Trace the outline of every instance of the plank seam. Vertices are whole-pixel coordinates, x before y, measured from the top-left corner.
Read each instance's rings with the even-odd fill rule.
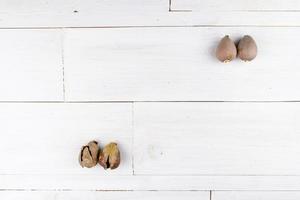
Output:
[[[79,191],[98,192],[210,192],[207,190],[150,190],[129,190],[123,189],[125,190],[120,189],[112,190],[91,189],[92,190],[86,189],[63,189],[65,188],[59,189],[34,189],[36,188],[30,189],[16,189],[10,188],[8,189],[0,189],[0,193],[3,192],[7,191],[22,192],[60,192]],[[251,190],[254,191],[263,191],[261,190]],[[221,190],[215,190],[218,191],[223,191]],[[240,191],[238,190],[232,190],[235,191]],[[273,191],[271,190],[265,190],[268,191]],[[280,190],[280,192],[283,191],[285,190]],[[287,190],[287,192],[289,191],[291,190]],[[227,191],[229,190],[224,190]],[[299,190],[294,190],[297,191]],[[249,191],[251,191],[250,189]],[[277,191],[276,189],[275,191]]]
[[[63,86],[62,84],[63,88],[62,87],[63,91],[63,99],[64,103],[66,101],[65,88],[65,69],[64,64],[65,66],[64,57],[64,52],[65,54],[64,49],[64,31],[65,30],[61,29],[61,57],[62,61],[61,59],[62,65],[62,82]]]
[[[169,178],[180,178],[185,177],[183,178],[202,177],[238,177],[243,178],[252,177],[250,178],[257,177],[265,178],[268,177],[272,177],[276,178],[283,177],[300,177],[300,174],[147,174],[135,173],[134,176],[131,174],[119,175],[115,175],[111,177],[117,177],[138,178],[142,178],[151,177],[156,178],[160,177]],[[69,173],[65,174],[59,173],[2,173],[0,176],[28,176],[26,175],[33,176],[54,176],[52,175],[58,176],[62,176],[66,175],[69,176],[73,175],[74,176],[81,176],[83,177],[88,174],[77,174]],[[101,177],[106,178],[108,177],[104,175],[100,175],[97,177]],[[95,174],[90,174],[93,175]]]
[[[134,116],[135,118],[134,113],[134,102],[132,102],[132,108],[131,106],[132,112],[132,139],[131,143],[132,141],[131,147],[132,145],[131,149],[132,147],[132,156],[131,154],[132,158],[132,175],[135,175],[134,162],[134,142],[135,130],[134,132],[135,123]]]
[[[267,190],[256,190],[249,189],[238,190],[240,189],[234,190],[204,190],[206,189],[200,190],[177,190],[179,189],[171,190],[150,190],[152,189],[146,190],[129,190],[123,189],[125,190],[120,189],[112,190],[108,190],[102,189],[104,190],[98,189],[68,189],[64,188],[58,189],[39,189],[35,188],[29,189],[17,189],[9,188],[7,189],[0,189],[0,193],[3,192],[8,191],[8,192],[12,191],[17,192],[62,192],[77,191],[100,192],[208,192],[210,193],[209,198],[211,200],[213,199],[213,193],[216,192],[300,192],[300,190],[271,190],[273,189]]]
[[[215,10],[217,11],[212,10],[211,12],[244,12],[261,13],[266,13],[270,12],[281,13],[299,13],[300,11],[300,10]],[[189,12],[200,13],[201,11],[186,10],[174,9],[173,11],[171,8],[170,12]]]
[[[232,24],[230,25],[226,24],[222,25],[218,24],[193,24],[189,25],[153,25],[129,26],[123,25],[125,26],[72,26],[44,27],[0,27],[0,30],[30,30],[34,29],[39,30],[44,30],[50,29],[48,30],[57,29],[116,29],[121,28],[119,29],[128,28],[194,28],[192,27],[199,28],[209,28],[213,27],[217,28],[228,27],[228,28],[233,27],[231,28],[238,27],[251,27],[256,28],[254,27],[260,28],[258,27],[265,28],[269,28],[267,27],[274,28],[291,28],[295,27],[296,28],[300,27],[300,25],[259,25],[251,24],[253,25],[241,24]],[[170,11],[173,12],[181,12],[179,11]]]
[[[144,177],[182,177],[300,177],[300,174],[146,174],[138,173],[140,174],[135,174],[135,176]],[[49,174],[48,174],[46,175],[51,175]]]
[[[207,190],[87,190],[67,189],[52,189],[54,190],[48,189],[50,190],[42,189],[0,189],[0,195],[2,191],[3,192],[100,192],[98,193],[103,192],[137,192],[207,192]],[[300,192],[299,190],[214,190],[214,192]]]
[[[58,104],[68,104],[83,103],[81,104],[90,103],[135,103],[300,103],[300,101],[298,100],[292,100],[290,101],[0,101],[0,105],[2,103],[21,104],[26,103],[31,104],[29,103],[45,104],[49,103]]]

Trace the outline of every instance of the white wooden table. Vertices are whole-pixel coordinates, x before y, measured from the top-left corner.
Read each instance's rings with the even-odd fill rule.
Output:
[[[16,0],[12,1],[0,0],[0,199],[47,200],[95,199],[108,200],[116,199],[147,200],[175,199],[196,200],[300,200],[300,195],[300,33],[300,1],[296,0],[214,0],[64,0]],[[120,146],[122,161],[120,167],[113,171],[105,171],[99,166],[92,169],[81,169],[77,159],[81,146],[93,139],[99,140],[101,146],[115,140]],[[259,50],[258,56],[253,62],[247,63],[236,60],[228,64],[222,64],[213,55],[220,38],[228,34],[237,42],[243,35],[249,34],[256,40]]]

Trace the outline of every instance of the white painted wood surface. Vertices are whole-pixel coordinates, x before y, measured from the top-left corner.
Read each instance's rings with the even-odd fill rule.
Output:
[[[133,0],[116,0],[112,1],[104,0],[79,0],[75,1],[71,0],[54,0],[50,1],[44,0],[32,0],[28,1],[22,0],[2,0],[0,3],[1,10],[0,15],[0,28],[23,28],[40,27],[44,28],[55,27],[113,27],[120,26],[124,27],[133,26],[168,26],[211,25],[260,25],[268,26],[272,25],[281,26],[300,26],[299,2],[295,0],[281,1],[277,0],[261,1],[240,1],[234,0],[230,5],[230,1],[190,0],[149,0],[145,1]],[[234,12],[228,12],[229,9],[242,10]],[[202,12],[177,12],[177,11],[200,11]],[[244,12],[253,9],[258,12]],[[264,10],[269,12],[260,12]]]
[[[1,111],[6,114],[0,116],[1,126],[1,132],[7,134],[0,142],[0,155],[3,161],[10,161],[0,166],[0,189],[26,189],[45,190],[49,189],[80,190],[256,190],[300,190],[298,150],[299,130],[298,123],[299,103],[165,103],[108,103],[0,103]],[[101,146],[110,141],[117,141],[120,145],[122,156],[122,165],[117,171],[104,171],[98,166],[93,169],[81,169],[77,161],[79,148],[91,139],[99,139]],[[21,154],[17,159],[11,159],[12,155]],[[134,153],[132,149],[132,141],[134,141]]]
[[[264,191],[268,190],[275,191],[291,191],[300,190],[300,183],[299,176],[215,176],[200,176],[190,175],[192,176],[182,175],[175,176],[167,175],[121,175],[123,176],[111,175],[103,176],[100,174],[71,174],[61,175],[27,174],[1,175],[0,186],[3,190],[12,190],[16,191],[23,190],[32,190],[36,191],[53,190],[76,191],[92,191],[96,190],[113,191],[127,190],[134,191],[207,191],[211,190],[216,191]]]
[[[91,26],[134,25],[143,25],[146,23],[150,23],[154,24],[158,21],[161,14],[168,15],[169,4],[168,0],[150,0],[146,1],[132,0],[117,0],[113,1],[101,0],[80,0],[76,1],[70,0],[63,0],[65,1],[55,0],[50,1],[44,0],[34,0],[28,1],[24,0],[18,1],[2,0],[0,3],[1,11],[0,16],[1,22],[0,20],[1,27],[74,27],[83,26],[87,27]]]
[[[0,30],[0,53],[1,57],[0,62],[0,101],[63,101],[63,73],[61,42],[61,31],[57,30],[39,30]]]
[[[228,0],[219,1],[203,0],[171,0],[171,10],[194,11],[205,11],[209,10],[230,11],[255,11],[259,12],[266,11],[291,11],[296,12],[300,11],[300,2],[297,0],[287,0],[283,1],[279,0],[269,0],[265,1],[257,0]]]
[[[241,175],[300,175],[300,159],[297,158],[300,152],[298,145],[300,139],[299,135],[300,129],[298,121],[300,109],[300,103],[178,103],[136,103],[134,107],[134,145],[134,169],[136,174],[147,175]]]
[[[67,101],[263,101],[300,100],[300,91],[298,87],[300,69],[298,65],[298,47],[300,43],[298,37],[300,29],[296,28],[261,27],[253,28],[226,28],[222,27],[206,28],[189,28],[137,28],[121,29],[117,28],[111,29],[73,29],[65,31],[65,38],[64,47],[66,97]],[[222,64],[216,59],[214,54],[217,44],[225,34],[229,34],[236,41],[245,34],[249,34],[254,37],[258,45],[258,56],[253,62],[245,63],[238,59],[228,64]]]
[[[279,11],[257,12],[235,11],[234,12],[226,11],[202,10],[199,12],[195,12],[175,11],[175,10],[169,13],[170,18],[162,18],[165,19],[169,19],[166,23],[170,25],[177,26],[183,26],[216,27],[214,26],[226,27],[231,26],[236,27],[245,27],[249,26],[254,27],[262,27],[260,26],[270,27],[274,26],[281,27],[286,27],[290,26],[292,27],[300,25],[300,12],[283,12]],[[163,22],[165,20],[159,20]]]
[[[264,200],[298,200],[300,197],[300,193],[299,191],[295,192],[277,192],[273,191],[253,192],[249,192],[245,191],[241,192],[228,192],[216,191],[218,192],[213,192],[212,197],[213,200],[251,200],[255,199]]]
[[[8,191],[0,192],[0,196],[6,200],[14,200],[18,199],[29,200],[39,200],[43,199],[48,200],[79,200],[83,199],[90,200],[96,200],[100,199],[105,200],[117,200],[121,199],[128,200],[138,200],[142,199],[149,200],[165,200],[169,199],[180,200],[186,199],[187,200],[209,200],[209,192],[199,192],[191,191],[187,192],[183,191],[171,192],[165,191],[157,192],[153,191],[145,192],[123,191],[112,192],[110,191],[85,192],[81,192],[59,191],[58,192],[52,191],[38,191],[34,192],[22,191],[14,192]]]
[[[60,174],[77,174],[112,175],[117,174],[128,175],[132,174],[132,113],[130,104],[111,104],[107,103],[101,104],[47,104],[42,103],[38,104],[32,104],[28,103],[22,104],[10,104],[0,103],[0,111],[5,114],[0,115],[1,127],[1,133],[6,135],[0,141],[0,156],[2,159],[2,163],[0,167],[0,174],[47,174],[51,175]],[[90,169],[82,169],[79,164],[78,160],[81,147],[92,140],[98,140],[102,147],[109,142],[114,141],[118,143],[121,150],[122,163],[118,170],[112,171],[107,171],[101,170],[100,166]]]
[[[175,0],[87,0],[48,1],[44,0],[0,0],[0,181],[0,199],[47,199],[51,200],[70,199],[147,199],[252,200],[290,200],[299,199],[300,183],[299,136],[300,130],[299,123],[300,105],[298,53],[300,26],[300,2],[296,0],[241,1]],[[78,163],[78,155],[81,146],[94,139],[99,140],[102,147],[110,141],[118,141],[122,155],[121,167],[114,171],[104,171],[98,166],[93,169],[82,169]],[[258,56],[252,63],[243,63],[238,60],[226,65],[219,63],[214,56],[215,46],[226,33],[236,41],[245,34],[251,34],[257,42],[259,50]]]

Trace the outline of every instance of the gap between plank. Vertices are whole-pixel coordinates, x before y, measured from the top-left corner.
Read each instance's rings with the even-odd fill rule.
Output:
[[[131,107],[132,111],[132,120],[131,118],[132,124],[131,123],[132,127],[132,136],[131,140],[132,138],[131,144],[132,148],[131,146],[132,150],[132,156],[131,154],[132,158],[132,173],[133,177],[135,175],[134,164],[134,151],[135,153],[134,148],[134,135],[135,137],[134,130],[135,125],[134,114],[134,102],[132,102],[132,109]]]
[[[65,55],[64,48],[64,29],[61,29],[61,34],[60,32],[61,36],[61,54],[62,70],[62,85],[63,89],[62,87],[63,93],[63,99],[64,103],[66,99],[65,96],[66,98],[65,91],[66,91],[65,88],[65,76],[64,61],[64,53]]]
[[[155,25],[127,26],[126,25],[122,26],[63,26],[43,27],[0,27],[0,30],[16,30],[20,29],[21,30],[26,29],[30,30],[34,29],[38,30],[45,29],[110,29],[137,28],[194,28],[192,27],[199,28],[216,28],[221,27],[219,28],[226,27],[231,28],[238,27],[251,27],[256,28],[254,27],[260,28],[258,27],[265,28],[271,27],[278,28],[284,27],[291,28],[296,28],[300,27],[300,25],[248,25],[244,24],[236,25],[215,25],[199,24],[196,24],[192,25]],[[173,12],[181,12],[179,11],[170,11]]]
[[[218,10],[216,11],[212,10],[212,12],[251,12],[256,13],[254,12],[261,13],[266,13],[270,12],[283,13],[285,12],[290,13],[296,13],[300,12],[300,10]],[[201,11],[185,10],[178,10],[180,9],[172,10],[171,8],[170,12],[193,12],[198,13],[196,12],[200,13]]]
[[[166,177],[164,178],[172,177],[170,178],[175,177],[179,178],[184,177],[188,178],[197,177],[300,177],[300,174],[143,174],[141,173],[133,175],[115,175],[112,177],[118,177],[135,178],[156,177]],[[50,176],[65,176],[63,175],[72,176],[81,176],[81,174],[77,174],[69,173],[67,174],[55,173],[10,173],[6,173],[4,174],[0,174],[0,176]],[[104,175],[100,175],[97,177],[101,177],[105,178],[108,176]]]
[[[90,103],[300,103],[300,100],[280,100],[276,101],[0,101],[0,105],[2,103],[14,103],[18,104],[29,103],[45,104],[49,103],[58,104],[68,104],[83,103],[81,104]]]
[[[100,190],[94,189],[96,190],[82,189],[0,189],[0,193],[3,192],[7,191],[24,192],[24,191],[29,192],[61,192],[78,191],[97,192],[209,192],[209,190]],[[222,190],[218,190],[216,191],[220,191]],[[261,191],[263,190],[259,190],[257,191]],[[266,190],[269,191],[271,190]],[[288,191],[290,191],[289,189]]]
[[[72,191],[77,192],[81,191],[90,192],[210,192],[210,200],[214,199],[213,198],[213,193],[216,192],[300,192],[300,190],[250,190],[244,189],[246,190],[204,190],[177,190],[179,189],[173,190],[102,190],[94,189],[96,190],[82,189],[63,189],[65,188],[59,189],[14,189],[10,188],[12,189],[0,189],[0,193],[3,192],[7,191],[22,192],[68,192]]]

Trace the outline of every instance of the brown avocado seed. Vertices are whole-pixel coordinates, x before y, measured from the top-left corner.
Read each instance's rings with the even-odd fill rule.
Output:
[[[230,39],[228,35],[226,35],[220,42],[218,45],[216,52],[216,57],[222,62],[226,63],[232,61],[235,57],[236,59],[237,51],[236,47],[234,43],[231,39]]]
[[[82,167],[85,167],[90,168],[96,166],[97,162],[98,162],[98,158],[99,152],[98,142],[94,141],[92,141],[87,144],[88,145],[83,146],[80,152],[79,158],[79,162]]]
[[[103,150],[100,154],[99,159],[99,164],[105,169],[115,169],[119,166],[120,162],[120,152],[118,148],[116,143],[109,143],[109,144],[105,146]]]
[[[250,61],[254,59],[257,55],[257,47],[256,43],[252,37],[248,35],[246,35],[239,41],[238,48],[238,56],[241,60],[246,61]]]

